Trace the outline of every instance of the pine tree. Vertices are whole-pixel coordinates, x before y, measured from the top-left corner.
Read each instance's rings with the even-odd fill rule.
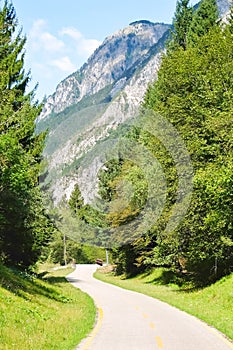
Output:
[[[70,198],[68,202],[69,206],[74,213],[77,214],[78,214],[78,212],[84,205],[84,201],[80,190],[78,184],[76,184]]]
[[[189,5],[189,0],[178,0],[177,2],[176,9],[173,21],[173,25],[174,29],[172,32],[172,41],[170,46],[174,48],[180,47],[184,49],[184,51],[187,47],[187,35],[192,19],[193,13],[193,9]]]
[[[218,19],[218,10],[216,2],[216,0],[202,0],[200,3],[199,7],[197,9],[194,13],[192,22],[189,29],[188,36],[188,43],[192,45],[195,45],[196,41],[201,37],[206,34],[207,34],[210,29],[218,25],[217,23]]]
[[[23,267],[27,267],[35,263],[40,251],[40,247],[46,238],[44,227],[49,226],[49,221],[44,213],[39,191],[37,187],[40,163],[44,139],[44,135],[34,136],[35,121],[41,110],[41,105],[33,101],[34,91],[26,95],[26,88],[30,78],[30,74],[24,72],[24,47],[26,38],[22,36],[22,30],[17,31],[18,22],[13,4],[6,0],[0,11],[0,167],[0,242],[1,254],[0,258],[9,264]]]

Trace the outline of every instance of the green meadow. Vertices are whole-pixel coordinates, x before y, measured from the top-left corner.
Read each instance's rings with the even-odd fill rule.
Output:
[[[37,277],[36,277],[0,266],[0,350],[70,350],[75,348],[78,344],[91,330],[95,322],[96,313],[94,304],[91,298],[86,294],[75,288],[65,280],[65,276],[72,271],[71,268],[48,272],[44,271]]]

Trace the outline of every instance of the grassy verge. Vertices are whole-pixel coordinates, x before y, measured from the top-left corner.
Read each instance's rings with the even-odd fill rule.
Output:
[[[100,269],[95,273],[95,277],[101,280],[124,288],[142,293],[166,302],[197,317],[225,334],[229,339],[233,340],[233,274],[223,278],[214,284],[205,288],[197,290],[187,289],[180,287],[174,283],[165,285],[162,277],[165,271],[161,269],[155,269],[149,273],[140,275],[130,279],[123,279],[118,276],[114,276],[113,273],[107,273]]]
[[[43,272],[43,278],[35,278],[19,272],[8,269],[0,265],[0,350],[29,350],[33,349],[42,350],[72,350],[91,330],[95,321],[95,307],[90,297],[74,287],[67,282],[64,276],[71,272],[71,269],[65,269],[59,270],[49,273]]]

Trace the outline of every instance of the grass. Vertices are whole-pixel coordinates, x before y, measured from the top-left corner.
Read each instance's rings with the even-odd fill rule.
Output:
[[[96,312],[94,304],[91,298],[86,294],[75,288],[65,280],[65,276],[73,270],[71,269],[63,269],[48,273],[44,270],[39,278],[33,277],[24,273],[14,270],[9,269],[0,265],[0,350],[26,350],[72,350],[91,330],[95,321]]]
[[[169,284],[165,277],[170,272],[162,269],[157,269],[130,279],[123,279],[122,277],[116,276],[112,273],[99,269],[95,274],[95,277],[101,280],[124,288],[142,293],[158,299],[176,307],[193,315],[204,321],[217,329],[227,336],[231,340],[233,340],[233,274],[223,278],[214,284],[201,289],[196,289],[180,287],[174,282]]]

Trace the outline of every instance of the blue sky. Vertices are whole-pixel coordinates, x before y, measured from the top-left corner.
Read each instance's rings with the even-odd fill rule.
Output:
[[[31,86],[39,82],[39,86],[37,92],[37,98],[41,100],[43,96],[52,94],[55,90],[58,83],[81,66],[106,37],[118,30],[125,27],[130,23],[136,20],[145,19],[154,22],[158,22],[171,23],[176,4],[176,0],[119,0],[115,1],[101,0],[12,0],[20,24],[23,28],[23,33],[27,35],[26,56],[26,68],[31,70],[32,79]],[[192,0],[191,5],[199,1]]]

